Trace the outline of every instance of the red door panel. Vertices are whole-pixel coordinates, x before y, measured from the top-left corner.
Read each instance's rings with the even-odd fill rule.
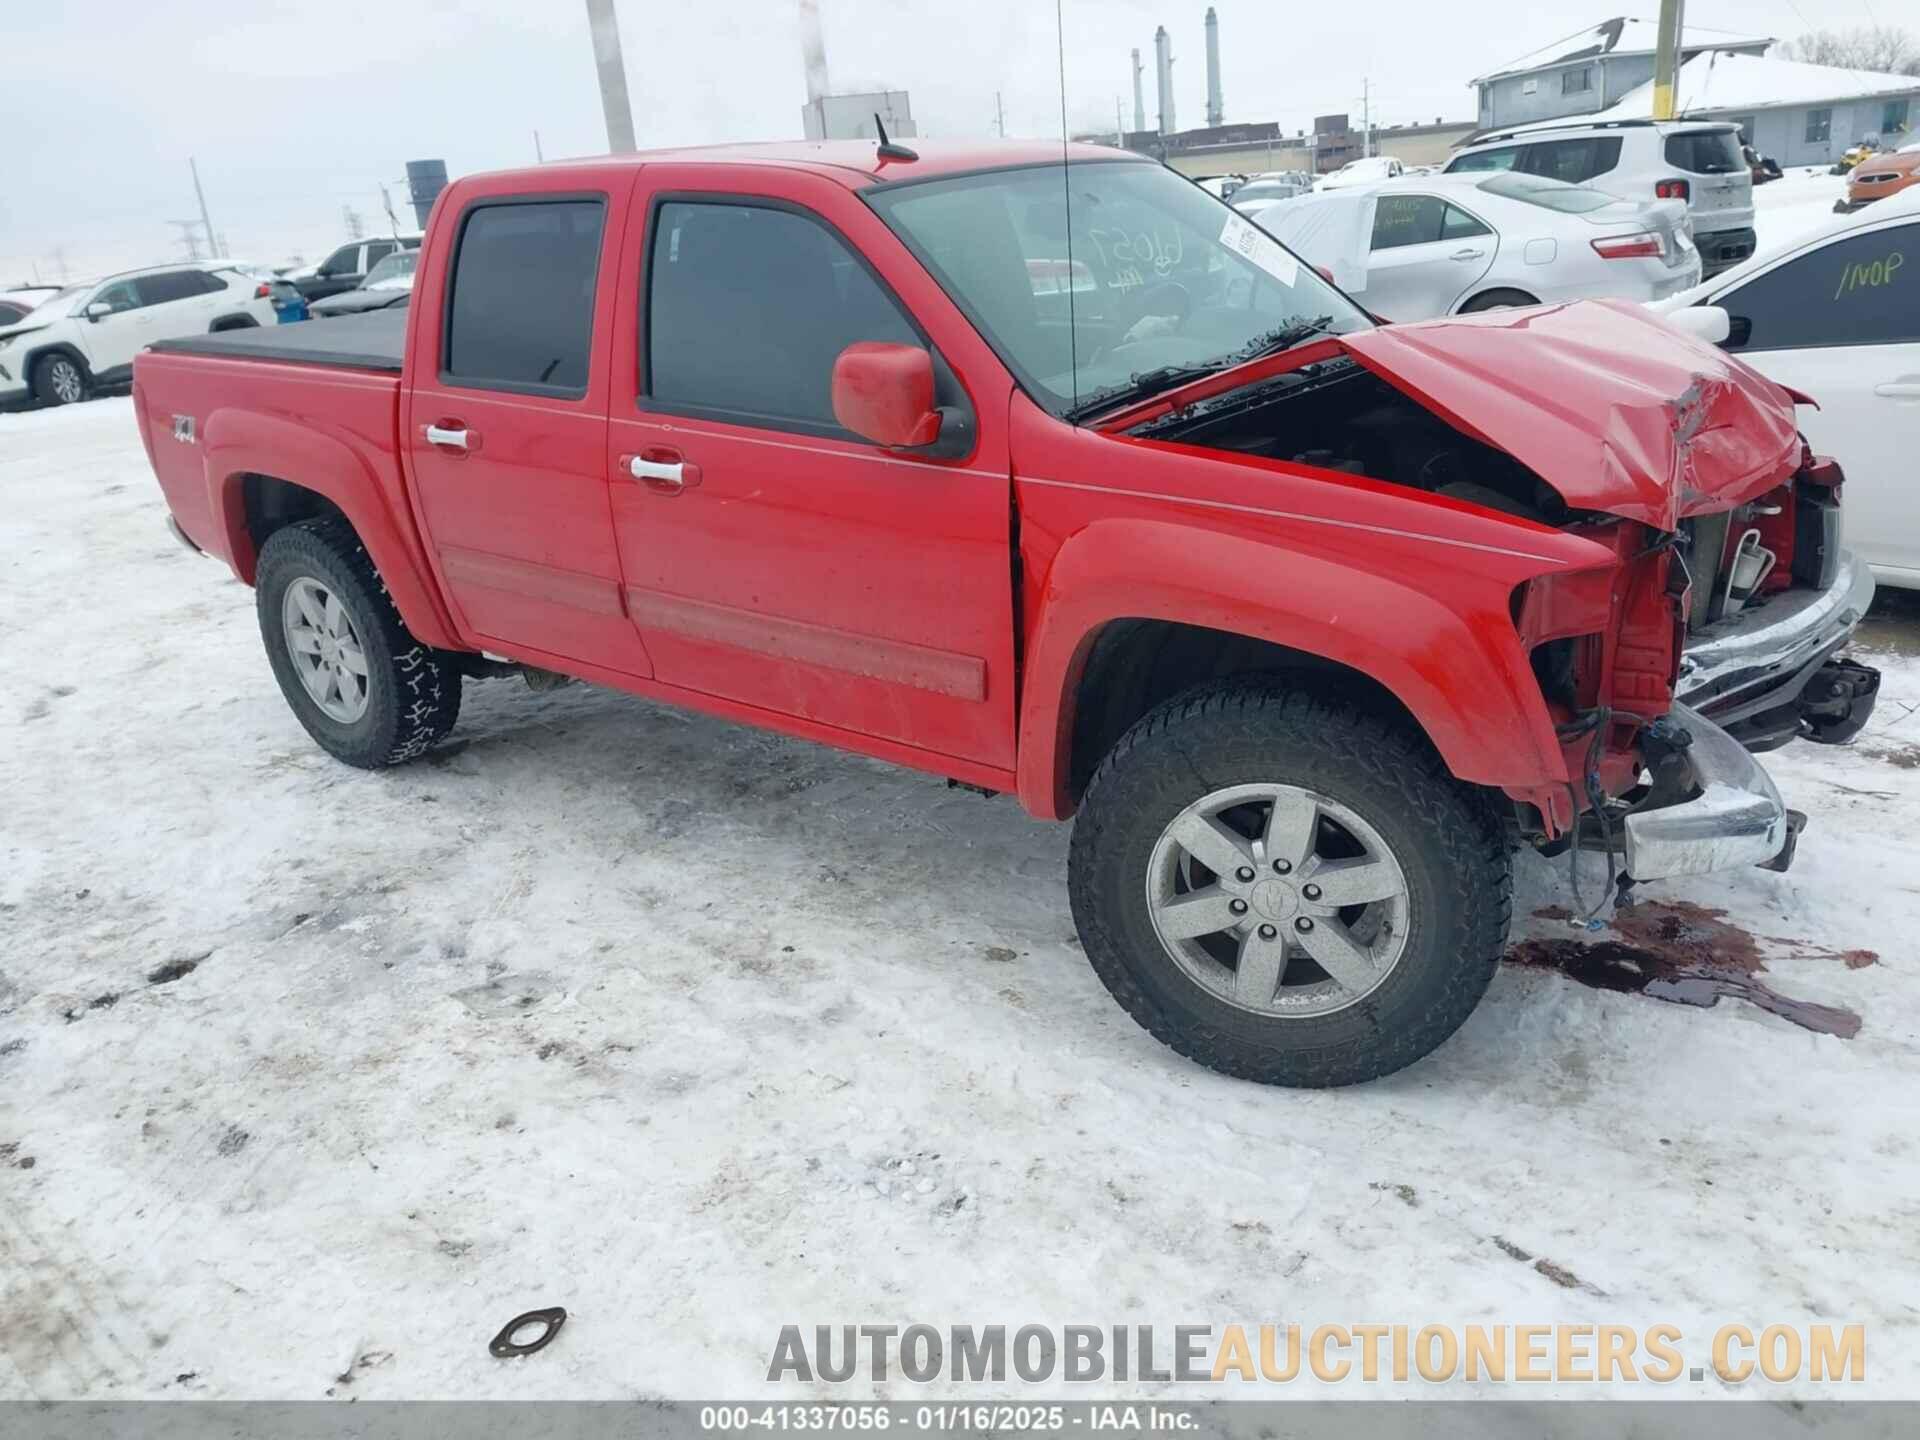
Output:
[[[535,177],[513,197],[452,195],[436,218],[450,231],[447,243],[429,245],[413,303],[414,388],[408,398],[404,440],[421,521],[443,587],[473,643],[505,653],[537,652],[643,677],[653,673],[642,639],[625,613],[607,475],[607,400],[618,263],[632,178],[584,197],[565,173]],[[586,372],[572,393],[540,393],[542,387],[449,375],[445,318],[461,249],[482,210],[524,223],[533,204],[569,205],[597,199],[604,206],[598,266],[592,278],[591,327]],[[555,252],[552,239],[525,225],[525,235],[509,230],[492,241],[502,254],[485,283],[528,291],[537,314],[586,303],[583,295],[541,266]],[[459,275],[461,284],[482,284],[477,262]]]
[[[843,187],[815,176],[648,166],[629,231],[608,445],[614,520],[629,613],[644,639],[660,681],[944,755],[1011,768],[1013,753],[1014,684],[1011,496],[1004,435],[1010,379],[883,226]],[[852,437],[690,412],[694,407],[638,397],[639,312],[649,202],[710,194],[719,200],[743,188],[829,221],[837,239],[882,266],[895,257],[914,269],[904,277],[887,267],[889,287],[970,392],[978,433],[973,454],[945,461],[884,451]],[[713,318],[739,347],[781,347],[780,326],[749,311]],[[781,350],[800,390],[824,386],[831,355]],[[914,292],[916,275],[938,304]]]

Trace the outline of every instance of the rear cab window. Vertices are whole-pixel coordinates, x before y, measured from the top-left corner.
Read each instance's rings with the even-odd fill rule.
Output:
[[[596,195],[478,200],[463,216],[452,262],[444,322],[440,380],[445,385],[578,399],[586,394],[592,339],[592,320],[606,210],[605,198]]]
[[[1744,167],[1737,131],[1732,129],[1677,132],[1666,136],[1664,144],[1665,162],[1677,169],[1698,174],[1718,174],[1731,173]]]

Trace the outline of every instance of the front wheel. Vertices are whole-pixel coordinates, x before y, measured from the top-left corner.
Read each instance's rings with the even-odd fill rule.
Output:
[[[1357,1083],[1397,1070],[1435,1049],[1464,1022],[1489,985],[1507,934],[1512,864],[1504,827],[1479,795],[1452,779],[1424,737],[1403,725],[1253,677],[1201,687],[1152,711],[1117,744],[1089,785],[1072,840],[1070,883],[1075,919],[1091,963],[1111,992],[1139,1023],[1178,1052],[1223,1073],[1273,1084],[1316,1087]]]
[[[444,654],[422,644],[408,632],[356,535],[342,520],[308,520],[273,532],[260,552],[256,576],[256,608],[265,647],[284,697],[310,735],[334,757],[359,768],[380,768],[416,758],[449,732],[459,717],[462,677]]]
[[[68,354],[54,353],[42,357],[34,364],[31,380],[34,396],[43,405],[64,405],[77,403],[87,398],[89,387],[87,375],[79,363]]]

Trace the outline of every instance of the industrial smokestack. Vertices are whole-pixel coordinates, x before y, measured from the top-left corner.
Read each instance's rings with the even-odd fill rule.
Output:
[[[1155,47],[1159,111],[1158,130],[1162,135],[1173,134],[1176,128],[1172,82],[1172,69],[1173,61],[1170,38],[1165,26],[1156,28]]]
[[[1224,116],[1220,77],[1218,22],[1215,9],[1209,5],[1205,18],[1205,36],[1207,79],[1207,104],[1206,117],[1208,126],[1215,127],[1223,124]]]
[[[1143,67],[1139,49],[1135,47],[1132,51],[1133,87],[1133,128],[1136,133],[1146,131],[1143,91]]]
[[[799,6],[800,30],[808,105],[816,105],[829,93],[829,86],[823,35],[818,0],[798,0]]]

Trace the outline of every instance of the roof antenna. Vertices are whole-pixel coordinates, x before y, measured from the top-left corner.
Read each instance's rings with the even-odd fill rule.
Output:
[[[878,138],[877,157],[884,160],[909,161],[917,161],[919,157],[915,150],[891,141],[887,134],[879,112],[874,112],[873,117]]]

